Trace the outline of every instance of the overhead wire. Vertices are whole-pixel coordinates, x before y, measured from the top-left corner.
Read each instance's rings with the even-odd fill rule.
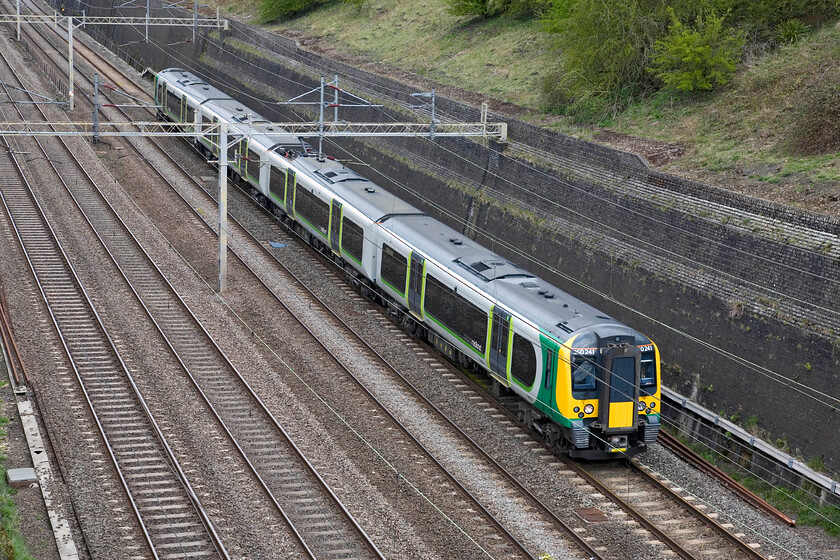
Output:
[[[246,92],[240,90],[240,93],[247,95],[252,98],[254,98],[255,97],[251,95]],[[714,452],[722,456],[722,454],[721,454],[715,450]],[[300,85],[305,87],[305,84],[303,84],[297,83]],[[770,482],[765,479],[763,479],[764,481],[769,483]],[[407,188],[407,187],[403,185],[403,188]],[[666,422],[670,422],[670,421],[666,419]],[[485,234],[486,236],[486,232],[482,232]]]
[[[840,310],[833,309],[780,291],[728,272],[633,235],[608,225],[592,217],[563,205],[556,200],[543,196],[488,170],[439,143],[435,145],[461,159],[515,188],[537,197],[545,203],[557,207],[565,212],[611,231],[619,236],[647,246],[654,250],[732,279],[739,283],[751,286],[776,296],[782,297],[830,314],[840,314]],[[564,185],[582,194],[646,219],[653,219],[663,226],[721,247],[726,247],[737,253],[755,257],[755,255],[739,248],[730,246],[718,241],[652,217],[633,209],[627,208],[614,201],[582,188],[538,168],[526,167],[549,178],[562,180]],[[840,280],[825,276],[762,256],[761,260],[770,264],[798,272],[825,281],[840,284]],[[265,104],[276,104],[273,100],[261,99],[229,82],[228,87],[240,94]],[[209,38],[204,38],[208,43],[247,64],[256,66],[250,61],[227,49],[222,45]],[[303,88],[311,87],[311,85],[302,83],[281,75],[272,74],[278,78]],[[500,154],[499,156],[522,166],[526,164],[519,159]],[[381,109],[377,109],[391,119],[396,120],[393,116],[386,113]],[[810,251],[804,247],[801,251]],[[821,257],[825,256],[812,251]],[[467,225],[461,218],[463,225]],[[402,94],[406,92],[396,92]]]
[[[243,93],[248,93],[246,92],[240,92]],[[485,234],[487,233],[485,232],[484,232]],[[254,96],[249,96],[252,97]],[[157,45],[156,44],[156,46],[157,46]],[[302,85],[302,84],[301,83],[301,85]]]
[[[814,391],[831,400],[840,401],[832,396],[818,391],[804,384],[789,379],[773,371],[734,355],[704,341],[689,336],[690,335],[654,319],[634,309],[603,293],[592,288],[586,284],[578,281],[571,277],[563,273],[552,266],[542,262],[508,245],[508,248],[514,250],[521,256],[525,257],[539,265],[543,266],[567,280],[572,282],[604,298],[646,318],[679,334],[693,338],[694,341],[725,355],[756,372],[788,385],[792,384],[800,386],[796,390],[803,394],[812,398],[828,406],[834,406],[812,396],[807,393],[804,389]],[[407,185],[403,185],[384,175],[374,169],[374,171],[389,180],[395,183],[408,192],[412,192],[427,203],[450,216],[451,218],[459,221],[463,224],[466,224],[464,220],[428,199],[410,189]],[[237,92],[264,103],[273,103],[273,101],[269,101],[258,98],[240,89],[233,87]],[[155,43],[154,46],[175,58],[181,58],[168,49],[160,46]],[[358,159],[345,148],[336,144],[330,140],[329,141],[356,159]],[[302,87],[310,87],[300,82],[295,82],[287,78],[287,80],[296,84]],[[490,239],[495,238],[487,232],[477,228]],[[507,245],[504,241],[497,239],[495,240],[503,246]],[[251,63],[250,62],[240,57],[243,62]],[[225,48],[217,44],[217,48]],[[475,165],[472,161],[471,164]]]

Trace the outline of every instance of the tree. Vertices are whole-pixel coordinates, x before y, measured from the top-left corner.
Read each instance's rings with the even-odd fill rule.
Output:
[[[728,83],[735,71],[744,42],[744,33],[736,29],[724,27],[724,17],[711,12],[705,16],[697,16],[694,27],[686,27],[671,10],[672,22],[665,37],[656,41],[649,71],[656,75],[664,84],[666,89],[681,91],[710,90],[717,86]]]
[[[559,86],[569,98],[577,99],[631,90],[644,90],[652,81],[645,71],[650,52],[656,39],[662,36],[667,28],[667,16],[665,0],[557,0],[542,20],[546,30],[556,34],[556,50],[560,59]]]

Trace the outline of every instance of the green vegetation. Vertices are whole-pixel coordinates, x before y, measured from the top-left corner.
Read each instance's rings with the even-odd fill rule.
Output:
[[[16,491],[7,485],[5,463],[7,459],[5,453],[0,453],[0,554],[11,560],[34,560],[28,552],[26,546],[19,532],[19,524],[17,507],[13,499]],[[9,422],[8,418],[0,417],[0,441],[4,441],[7,435],[3,427]],[[1,387],[9,382],[3,381],[0,385]],[[5,368],[1,368],[4,373]]]
[[[735,71],[737,60],[744,43],[744,34],[740,30],[723,28],[724,19],[713,12],[705,16],[697,16],[694,28],[684,25],[670,9],[672,21],[667,35],[655,42],[650,69],[663,83],[666,90],[679,91],[711,90],[715,87],[728,83]]]
[[[487,15],[455,15],[450,0],[362,0],[311,0],[310,8],[271,24],[272,29],[303,41],[306,47],[338,58],[379,63],[378,70],[404,80],[419,77],[435,81],[443,94],[476,102],[470,91],[513,105],[517,118],[584,139],[609,143],[647,155],[673,149],[678,155],[654,163],[668,172],[812,210],[833,212],[830,202],[840,199],[840,39],[840,24],[834,23],[840,0],[464,0],[487,6]],[[230,3],[228,11],[257,16],[260,0]],[[633,138],[631,145],[611,140],[614,131]]]
[[[706,460],[715,465],[745,487],[781,511],[795,519],[798,526],[819,526],[831,535],[840,538],[840,508],[830,505],[820,505],[818,498],[814,495],[803,490],[792,490],[774,486],[753,476],[749,473],[711,449],[706,444],[695,441],[688,441],[685,437],[677,435],[679,439]],[[807,463],[813,469],[825,468],[822,458],[815,458]]]
[[[752,477],[741,476],[737,473],[730,472],[729,474],[750,490],[781,511],[796,519],[798,526],[819,526],[831,535],[840,538],[840,509],[830,505],[820,505],[813,495],[802,490],[789,490],[777,487],[773,487],[764,482]]]

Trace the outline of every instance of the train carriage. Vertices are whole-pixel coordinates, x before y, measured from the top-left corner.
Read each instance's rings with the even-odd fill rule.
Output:
[[[228,157],[231,175],[248,183],[261,201],[308,237],[313,246],[332,254],[368,294],[374,294],[403,315],[403,326],[433,343],[441,352],[463,364],[474,365],[521,399],[520,418],[539,432],[553,446],[574,456],[594,459],[639,452],[655,440],[659,429],[660,381],[658,348],[650,339],[579,300],[429,216],[340,163],[316,153],[307,143],[282,130],[273,130],[268,121],[187,71],[171,69],[160,72],[155,78],[155,98],[162,118],[188,123],[225,122],[229,125]],[[192,141],[208,156],[219,153],[218,136],[197,132]]]

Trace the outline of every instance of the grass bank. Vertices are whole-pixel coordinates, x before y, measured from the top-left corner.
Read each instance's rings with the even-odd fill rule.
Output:
[[[360,10],[345,2],[333,2],[293,19],[266,27],[302,41],[306,47],[332,55],[349,56],[381,64],[397,78],[406,72],[524,107],[519,117],[575,136],[611,144],[649,156],[664,144],[674,155],[656,163],[666,171],[766,199],[840,216],[840,154],[833,152],[811,155],[796,149],[795,140],[808,132],[806,101],[822,77],[840,75],[840,27],[831,24],[796,43],[745,61],[731,84],[711,95],[679,96],[660,94],[637,104],[598,127],[579,127],[564,118],[540,111],[539,83],[545,69],[554,66],[556,56],[550,48],[550,38],[534,19],[503,17],[486,20],[452,16],[446,12],[444,0],[401,2],[394,0],[369,0]],[[248,21],[256,20],[257,0],[238,2],[227,1],[228,12]],[[612,137],[601,134],[605,129],[633,137],[633,141],[615,143]]]
[[[6,417],[0,417],[0,554],[11,560],[35,560],[29,553],[19,530],[18,510],[13,497],[16,491],[8,486],[6,479],[6,462],[8,458],[5,453],[7,434],[5,427],[10,419]],[[6,375],[5,363],[0,368],[0,375]],[[9,382],[0,379],[0,387],[5,387]]]

